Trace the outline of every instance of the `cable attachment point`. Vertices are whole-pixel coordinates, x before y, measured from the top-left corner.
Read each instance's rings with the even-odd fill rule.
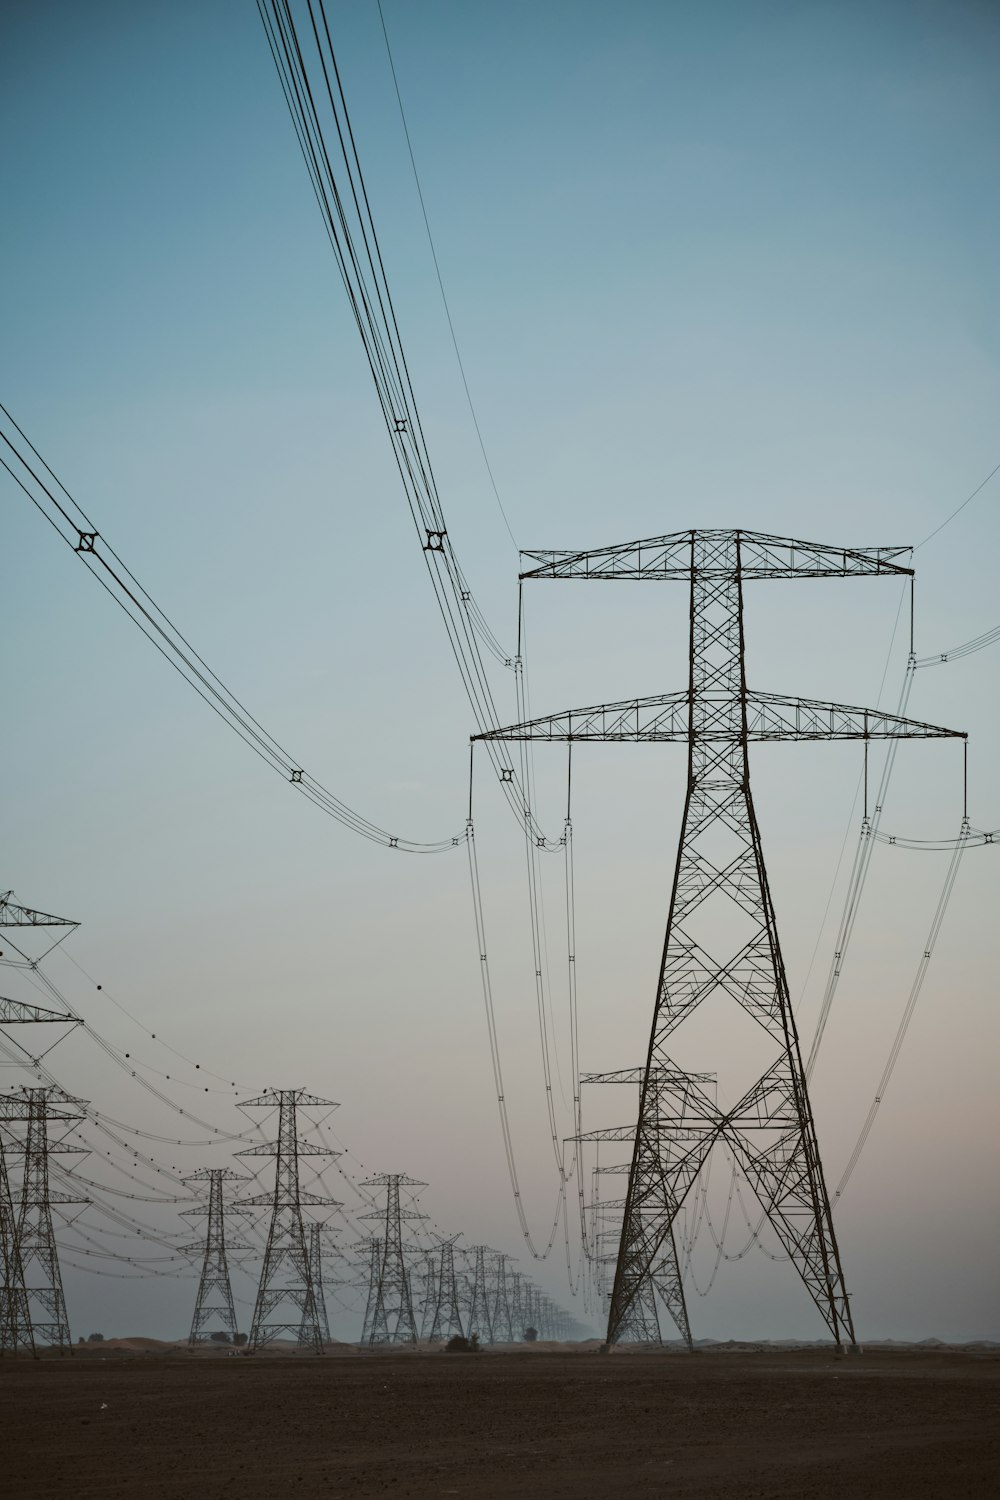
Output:
[[[406,418],[396,417],[394,420],[394,431],[399,434],[406,433],[408,430],[408,423]]]
[[[444,543],[447,533],[444,531],[434,531],[428,530],[426,533],[427,539],[423,550],[430,551],[444,552]]]
[[[501,767],[500,778],[501,782],[513,782],[514,778],[514,773],[512,768],[508,767]]]
[[[301,784],[303,780],[303,769],[292,769],[289,778],[290,783],[295,784]]]
[[[398,837],[390,836],[389,841],[388,847],[393,848],[398,848]]]
[[[78,531],[78,542],[74,550],[78,552],[95,552],[95,544],[99,534],[96,532],[90,532]]]

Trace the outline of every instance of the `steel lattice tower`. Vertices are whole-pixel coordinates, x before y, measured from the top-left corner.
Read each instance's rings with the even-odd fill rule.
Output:
[[[433,1322],[437,1306],[437,1290],[438,1278],[437,1269],[433,1253],[427,1253],[424,1258],[424,1270],[422,1275],[421,1310],[419,1335],[421,1342],[428,1338]]]
[[[386,1193],[385,1211],[374,1211],[360,1217],[382,1221],[381,1253],[374,1299],[366,1342],[371,1346],[386,1343],[417,1343],[417,1331],[413,1308],[409,1275],[407,1270],[402,1242],[402,1222],[426,1219],[423,1213],[400,1208],[400,1187],[419,1188],[427,1185],[398,1173],[380,1173],[362,1183],[362,1187],[383,1187]]]
[[[913,575],[895,560],[909,548],[838,548],[739,530],[694,530],[592,551],[528,553],[537,566],[522,579],[684,580],[689,587],[689,677],[686,691],[564,712],[475,738],[517,740],[687,743],[687,788],[626,1199],[607,1333],[609,1345],[620,1338],[635,1304],[654,1282],[679,1208],[716,1140],[725,1139],[837,1344],[857,1345],[829,1204],[750,786],[749,742],[761,740],[860,740],[965,736],[874,710],[749,690],[746,683],[743,590],[747,580]],[[653,1069],[682,1075],[666,1049],[674,1032],[708,996],[719,992],[744,1009],[773,1043],[774,1063],[726,1113],[692,1080],[662,1091],[651,1087]],[[728,921],[730,933],[711,953],[699,939],[699,925],[710,907],[710,918]]]
[[[512,1257],[503,1252],[495,1252],[495,1283],[491,1322],[493,1341],[497,1343],[514,1343],[514,1326],[506,1271],[507,1263]]]
[[[618,1333],[618,1341],[639,1342],[661,1342],[662,1336],[656,1293],[689,1350],[693,1347],[682,1277],[672,1223],[666,1232],[654,1272],[643,1285],[627,1310]],[[686,1084],[693,1082],[706,1089],[715,1082],[712,1074],[682,1074],[652,1067],[648,1072],[649,1086],[647,1113],[651,1123],[655,1117],[665,1137],[671,1137],[674,1129],[670,1106],[676,1090],[683,1091]],[[634,1068],[605,1073],[583,1074],[580,1084],[622,1084],[642,1087],[647,1075],[646,1068]],[[635,1126],[605,1128],[582,1133],[579,1141],[634,1143]],[[626,1201],[606,1200],[601,1206],[605,1213],[624,1212]]]
[[[474,1334],[479,1335],[487,1343],[493,1343],[493,1331],[487,1277],[486,1256],[491,1253],[490,1248],[482,1244],[470,1247],[470,1252],[475,1256],[471,1293],[470,1292],[467,1324],[470,1337]]]
[[[512,1338],[512,1342],[523,1342],[525,1323],[524,1316],[524,1300],[522,1288],[525,1279],[523,1273],[513,1271],[511,1275],[510,1302]]]
[[[25,1140],[11,1145],[6,1149],[24,1151],[23,1180],[15,1232],[12,1293],[13,1309],[8,1309],[8,1324],[14,1314],[23,1332],[25,1315],[36,1341],[73,1353],[51,1209],[90,1202],[85,1196],[53,1192],[50,1185],[49,1160],[54,1153],[85,1155],[86,1151],[50,1139],[50,1123],[66,1129],[85,1117],[82,1104],[53,1088],[31,1088],[24,1091],[23,1097],[4,1100],[0,1110],[0,1125],[22,1124],[26,1127]],[[23,1303],[16,1282],[18,1274],[23,1278]]]
[[[328,1344],[331,1340],[330,1326],[325,1299],[323,1267],[323,1260],[331,1257],[331,1252],[324,1249],[321,1236],[321,1225],[315,1222],[308,1225],[307,1252],[310,1276],[322,1341]],[[309,1325],[304,1312],[300,1327],[299,1343],[307,1344],[311,1341]]]
[[[429,1342],[437,1342],[445,1338],[464,1336],[454,1259],[455,1237],[440,1240],[438,1254],[438,1273],[436,1306],[429,1336]]]
[[[375,1311],[378,1300],[378,1292],[382,1259],[382,1237],[371,1237],[350,1247],[354,1251],[366,1250],[368,1255],[368,1282],[366,1304],[360,1342],[363,1347],[369,1344]]]
[[[3,1140],[0,1136],[0,1269],[3,1279],[0,1289],[0,1354],[24,1348],[34,1354],[35,1349],[18,1234],[17,1216],[11,1195]]]
[[[241,1200],[236,1207],[272,1207],[271,1220],[249,1341],[253,1350],[283,1335],[320,1353],[324,1352],[319,1313],[313,1287],[302,1210],[303,1205],[338,1207],[337,1201],[300,1190],[299,1159],[304,1156],[335,1156],[342,1154],[324,1147],[306,1144],[299,1139],[297,1112],[301,1107],[337,1108],[332,1102],[297,1089],[276,1091],[245,1103],[240,1107],[273,1109],[277,1103],[279,1110],[278,1141],[242,1150],[239,1156],[274,1156],[276,1160],[274,1192]],[[285,1303],[285,1317],[277,1319],[273,1316]]]
[[[224,1168],[206,1168],[192,1174],[187,1181],[207,1181],[209,1185],[209,1202],[183,1212],[183,1217],[207,1217],[202,1267],[188,1343],[192,1346],[207,1339],[206,1326],[217,1319],[232,1339],[236,1339],[238,1328],[228,1268],[223,1187],[225,1181],[245,1181],[246,1177]],[[243,1249],[247,1247],[230,1245],[231,1249]]]

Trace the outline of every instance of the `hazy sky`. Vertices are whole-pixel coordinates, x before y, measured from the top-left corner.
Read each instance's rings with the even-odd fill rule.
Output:
[[[693,526],[734,525],[841,545],[920,544],[1000,461],[1000,295],[997,288],[1000,14],[990,3],[383,3],[438,256],[487,447],[515,538],[522,547],[589,547]],[[462,828],[471,717],[437,617],[364,361],[252,2],[39,4],[9,12],[2,70],[5,303],[1,398],[145,586],[265,724],[349,804],[405,837],[431,840]],[[342,1104],[333,1124],[359,1162],[427,1180],[423,1206],[437,1224],[521,1252],[496,1120],[464,853],[413,859],[358,841],[272,777],[173,675],[10,483],[4,483],[5,876],[23,901],[82,921],[68,948],[105,990],[56,956],[50,972],[97,1028],[221,1129],[243,1129],[227,1090],[166,1050],[168,1045],[247,1091],[301,1085]],[[907,1044],[837,1222],[861,1337],[1000,1337],[996,1274],[997,854],[970,850]],[[478,451],[437,288],[373,0],[332,3],[334,40],[451,535],[495,632],[513,640],[518,565]],[[640,1063],[646,1046],[683,789],[682,747],[591,746],[574,760],[582,1065],[589,1070]],[[830,1185],[838,1180],[870,1102],[922,951],[947,857],[879,848],[813,1088]],[[843,898],[844,867],[826,908],[861,769],[859,746],[780,746],[754,752],[755,792],[792,988],[804,1034],[812,1035]],[[535,713],[684,686],[686,601],[682,589],[536,584],[526,602]],[[874,706],[896,705],[906,658],[894,580],[748,585],[749,675],[754,687]],[[556,1188],[546,1133],[519,831],[485,773],[477,782],[477,826],[507,1082],[528,1215],[542,1237]],[[999,477],[917,555],[917,653],[943,650],[995,626]],[[982,828],[998,826],[996,649],[918,676],[909,713],[970,732],[970,816]],[[690,1302],[696,1336],[818,1335],[822,1325],[792,1269],[752,1251]],[[184,1332],[194,1281],[121,1281],[66,1270],[73,1332]],[[957,746],[903,745],[883,826],[916,838],[953,835],[962,806]],[[48,1059],[62,1082],[131,1128],[198,1138],[79,1037]],[[549,951],[563,1085],[570,1095],[558,862],[546,874]],[[566,752],[538,751],[540,820],[559,831]],[[723,1073],[745,1046],[742,1024],[719,1012],[700,1063]],[[226,1151],[141,1140],[165,1166],[226,1165]],[[519,1264],[572,1307],[560,1245],[547,1265]],[[628,1119],[632,1095],[590,1104],[589,1124]],[[125,1210],[177,1232],[176,1210],[119,1200]],[[716,1257],[703,1237],[693,1267],[703,1288]],[[516,719],[511,681],[499,674],[501,713]],[[111,992],[157,1037],[154,1042],[110,1004]],[[32,997],[20,975],[3,975],[7,993]]]

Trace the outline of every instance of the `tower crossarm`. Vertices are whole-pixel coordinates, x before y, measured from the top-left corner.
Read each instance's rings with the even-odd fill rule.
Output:
[[[306,1156],[317,1156],[338,1157],[344,1153],[325,1147],[297,1141],[295,1154],[299,1157]],[[264,1143],[233,1153],[237,1156],[256,1156],[273,1157],[279,1154],[279,1143]]]
[[[871,575],[912,575],[912,570],[895,561],[912,550],[907,546],[837,548],[746,530],[698,530],[699,553],[698,576],[704,578],[732,576],[731,545],[738,540],[743,579],[862,576]],[[527,551],[520,555],[537,566],[521,572],[521,579],[586,578],[600,580],[628,579],[638,581],[691,580],[695,532],[686,531],[585,551]]]
[[[83,1024],[81,1019],[66,1013],[62,1013],[38,1006],[0,996],[0,1025],[20,1023],[59,1023],[69,1025]]]
[[[605,1072],[580,1074],[580,1084],[595,1084],[616,1083],[642,1085],[647,1072],[646,1067],[635,1067]],[[710,1073],[694,1073],[656,1068],[649,1071],[655,1079],[662,1082],[678,1082],[682,1084],[692,1081],[701,1084],[714,1085],[717,1075]]]
[[[291,1100],[298,1107],[322,1107],[332,1109],[339,1108],[338,1103],[314,1095],[300,1089],[283,1091],[287,1099]],[[278,1109],[280,1102],[280,1097],[278,1091],[272,1091],[259,1097],[241,1102],[240,1109],[255,1108]]]
[[[316,1206],[341,1207],[342,1203],[329,1197],[317,1195],[303,1191],[299,1191],[294,1201],[298,1206]],[[230,1207],[237,1209],[252,1207],[274,1207],[276,1194],[272,1192],[239,1199]],[[279,1199],[283,1207],[287,1205],[287,1200]]]
[[[0,1101],[0,1124],[8,1124],[29,1122],[33,1117],[33,1111],[38,1108],[29,1097],[12,1097]],[[56,1104],[46,1103],[46,1117],[50,1122],[61,1123],[75,1122],[86,1118],[83,1101],[65,1096]]]
[[[966,732],[904,718],[875,709],[749,690],[746,694],[746,738],[751,741],[796,740],[855,740],[911,738],[966,738]],[[474,739],[499,741],[688,742],[690,735],[690,698],[687,692],[658,695],[564,711],[478,735]],[[698,695],[698,740],[728,742],[742,738],[742,725],[734,725],[732,695],[724,693]]]
[[[74,928],[80,925],[77,921],[60,917],[50,913],[43,912],[17,904],[13,899],[13,889],[0,894],[0,927],[61,927]]]

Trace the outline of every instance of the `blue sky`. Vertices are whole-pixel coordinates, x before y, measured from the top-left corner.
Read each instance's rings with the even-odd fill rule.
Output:
[[[991,4],[396,4],[384,8],[445,285],[491,462],[519,545],[585,547],[697,525],[736,525],[839,544],[920,543],[1000,460],[1000,297],[996,288],[999,16]],[[252,3],[21,6],[9,27],[3,78],[6,305],[2,399],[137,575],[259,716],[353,806],[417,839],[453,832],[463,820],[469,713],[440,631],[367,374]],[[72,951],[177,1049],[260,1087],[300,1083],[340,1101],[343,1136],[368,1164],[425,1178],[441,1223],[517,1248],[492,1102],[464,868],[449,860],[407,863],[359,843],[288,794],[183,690],[11,486],[3,487],[7,722],[6,879],[28,902],[82,918]],[[990,851],[972,851],[889,1102],[842,1209],[844,1252],[863,1325],[896,1337],[997,1335],[989,1150],[997,877]],[[489,487],[451,349],[373,3],[330,6],[339,60],[452,537],[501,638],[514,630],[516,557]],[[627,1066],[644,1048],[679,812],[681,756],[622,748],[579,765],[576,820],[587,950],[580,955],[584,1066]],[[945,872],[932,855],[879,857],[815,1094],[822,1143],[836,1178],[870,1099]],[[535,712],[683,685],[685,601],[680,590],[538,588],[528,603]],[[821,939],[803,1024],[807,1031],[834,937],[821,923],[860,765],[853,746],[761,750],[757,796],[794,991]],[[900,592],[875,581],[756,587],[748,605],[751,682],[761,687],[873,705],[882,679]],[[497,948],[513,1105],[533,1219],[545,1218],[550,1198],[517,840],[484,784],[479,843]],[[997,479],[917,555],[918,652],[952,646],[996,624]],[[969,729],[973,821],[997,826],[995,660],[986,653],[919,679],[912,715]],[[809,1332],[816,1320],[789,1270],[735,1268],[695,1311],[703,1333],[784,1331]],[[903,748],[892,800],[900,833],[949,834],[958,816],[954,748],[915,745]],[[74,1042],[64,1054],[67,1085],[136,1121],[145,1107]],[[78,1276],[69,1291],[118,1326],[148,1316],[148,1288]],[[124,1047],[128,1024],[65,971],[74,998]],[[190,1285],[162,1283],[157,1328],[183,1324]],[[540,760],[540,785],[557,819],[563,762]],[[897,695],[906,645],[896,636],[885,693]],[[565,1276],[543,1266],[538,1278],[566,1303]]]

